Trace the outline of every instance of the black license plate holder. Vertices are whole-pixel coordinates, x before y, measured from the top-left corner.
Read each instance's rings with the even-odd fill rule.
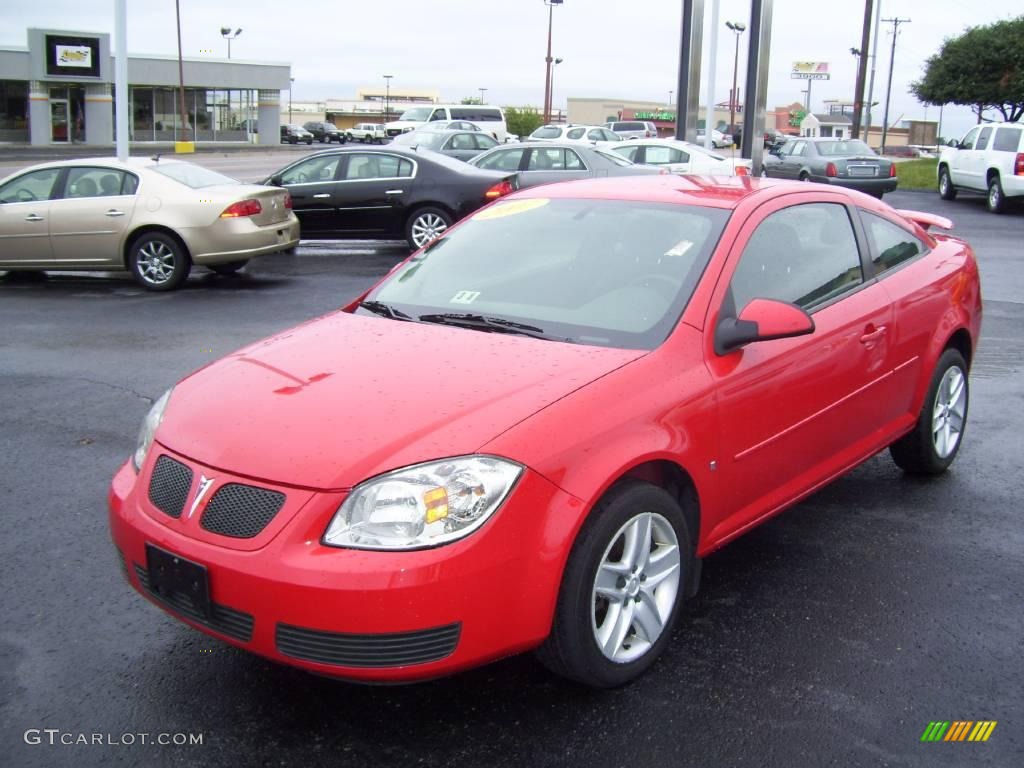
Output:
[[[169,599],[176,594],[188,596],[198,612],[207,619],[212,619],[212,602],[210,597],[208,569],[204,566],[147,543],[146,550],[148,575],[150,588],[164,599]]]

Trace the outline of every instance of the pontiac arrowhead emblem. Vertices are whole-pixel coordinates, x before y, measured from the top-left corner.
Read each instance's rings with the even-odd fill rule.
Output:
[[[195,497],[186,518],[190,519],[198,508],[203,499],[215,481],[215,478],[208,478],[204,475],[201,476]]]

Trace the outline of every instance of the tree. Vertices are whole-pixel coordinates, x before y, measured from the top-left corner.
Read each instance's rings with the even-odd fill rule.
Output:
[[[480,97],[465,97],[461,99],[460,103],[464,105],[482,105],[483,103]]]
[[[998,22],[991,25],[970,28],[961,36],[946,40],[937,54],[927,60],[923,78],[911,84],[911,93],[924,103],[934,105],[955,104],[969,106],[980,116],[985,109],[999,110],[1006,122],[1020,121],[1024,113],[1024,16],[1011,20]]]
[[[529,107],[516,108],[512,107],[505,107],[504,109],[508,133],[517,136],[528,136],[542,124],[542,116],[538,113],[536,109]]]

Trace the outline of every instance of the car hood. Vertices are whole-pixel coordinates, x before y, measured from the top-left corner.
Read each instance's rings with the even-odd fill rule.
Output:
[[[235,352],[178,383],[155,438],[159,443],[202,464],[241,475],[314,489],[342,489],[391,469],[428,460],[472,453],[501,433],[577,389],[644,355],[644,351],[601,348],[444,326],[351,315],[340,311]]]

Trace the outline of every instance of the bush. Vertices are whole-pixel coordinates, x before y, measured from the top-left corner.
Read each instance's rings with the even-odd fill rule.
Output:
[[[508,133],[521,137],[528,136],[542,124],[542,117],[535,109],[528,107],[517,108],[511,107],[506,107],[505,112],[506,122]]]

